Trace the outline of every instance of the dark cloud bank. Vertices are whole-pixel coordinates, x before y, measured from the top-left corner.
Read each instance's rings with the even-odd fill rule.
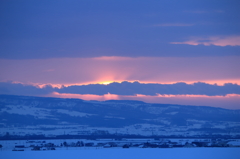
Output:
[[[219,36],[231,36],[240,34],[239,27],[239,1],[207,0],[196,1],[190,0],[184,1],[172,0],[174,1],[164,0],[133,1],[126,0],[116,1],[101,1],[97,0],[85,1],[81,0],[61,1],[37,0],[11,1],[1,1],[0,2],[1,19],[0,24],[0,40],[1,44],[0,49],[0,58],[15,59],[33,59],[75,57],[121,56],[139,57],[143,56],[174,57],[225,56],[239,56],[240,46],[225,46],[227,47],[197,45],[199,46],[169,44],[177,41],[182,42],[188,37],[194,36],[198,37]],[[180,23],[180,26],[174,25]]]
[[[61,88],[55,88],[49,85],[42,88],[40,88],[30,85],[25,85],[17,83],[5,82],[0,82],[0,94],[28,95],[45,95],[49,94],[53,92],[63,93],[80,94],[86,94],[103,95],[109,93],[119,95],[133,95],[140,94],[153,96],[157,94],[174,95],[203,95],[214,96],[218,95],[220,96],[224,96],[228,94],[240,94],[240,85],[229,83],[222,86],[214,85],[209,84],[200,82],[192,84],[187,84],[182,82],[173,84],[150,84],[152,83],[145,84],[137,82],[129,82],[125,81],[121,83],[115,82],[107,85],[99,84],[79,85],[75,85],[66,87],[64,86]]]

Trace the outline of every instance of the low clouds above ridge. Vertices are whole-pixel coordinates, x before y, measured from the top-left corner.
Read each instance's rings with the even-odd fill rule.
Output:
[[[137,82],[131,83],[126,81],[121,83],[111,83],[107,85],[99,84],[81,85],[77,85],[67,86],[60,88],[54,87],[50,85],[46,85],[40,88],[41,87],[30,85],[26,85],[18,83],[4,82],[0,82],[0,94],[18,95],[33,96],[52,97],[63,98],[77,98],[85,100],[96,100],[100,101],[111,100],[134,100],[143,101],[149,103],[160,103],[173,104],[192,105],[209,106],[220,107],[230,109],[240,109],[239,105],[240,103],[240,85],[234,84],[229,83],[222,86],[214,85],[203,83],[185,84],[187,83],[163,84],[145,84]]]
[[[27,95],[47,95],[54,92],[62,93],[75,94],[79,94],[83,95],[85,94],[102,95],[110,93],[110,94],[131,96],[139,94],[144,95],[154,96],[158,95],[195,95],[218,96],[224,96],[228,94],[240,94],[240,86],[236,84],[229,83],[222,86],[208,84],[199,82],[200,83],[188,84],[181,82],[182,83],[169,84],[157,84],[147,83],[147,84],[136,82],[131,83],[131,82],[124,81],[120,83],[115,82],[107,85],[101,84],[77,85],[68,86],[64,86],[60,88],[57,88],[50,85],[47,85],[42,88],[30,85],[24,85],[19,83],[1,82],[0,85],[0,94],[4,94]]]

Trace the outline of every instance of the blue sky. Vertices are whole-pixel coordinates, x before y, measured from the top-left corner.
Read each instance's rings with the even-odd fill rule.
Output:
[[[234,106],[240,105],[240,96],[238,92],[240,83],[239,63],[240,59],[240,1],[234,0],[185,0],[181,1],[175,0],[135,0],[129,1],[123,0],[119,1],[101,0],[71,0],[67,1],[59,0],[21,0],[2,0],[0,4],[0,83],[0,93],[5,94],[14,93],[13,88],[18,89],[16,83],[26,86],[26,90],[30,87],[35,87],[37,91],[33,94],[45,96],[72,97],[76,95],[88,95],[81,91],[75,94],[59,94],[59,92],[46,92],[44,86],[49,85],[53,87],[94,84],[98,83],[107,84],[115,81],[120,83],[124,81],[146,83],[171,84],[182,82],[189,84],[200,82],[213,85],[223,85],[231,82],[235,93],[215,98],[215,105],[221,103],[228,104],[230,97],[234,96]],[[199,105],[199,99],[209,101],[209,94],[206,94],[191,104]],[[171,102],[170,100],[164,101],[162,96],[160,101],[151,98],[153,102]],[[201,88],[197,87],[195,92],[199,92]],[[23,95],[32,95],[23,91]],[[133,94],[129,99],[135,99]],[[176,105],[181,100],[175,100]],[[190,96],[199,94],[189,93]],[[142,96],[148,93],[142,92]],[[207,106],[210,103],[202,103]]]

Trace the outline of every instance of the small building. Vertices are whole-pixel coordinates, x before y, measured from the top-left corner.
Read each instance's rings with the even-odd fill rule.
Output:
[[[15,145],[15,148],[25,148],[25,146],[23,145]]]
[[[93,147],[94,145],[94,143],[92,142],[90,143],[85,143],[85,147]]]
[[[127,144],[123,145],[123,148],[129,148],[129,146],[130,145]]]
[[[236,140],[235,141],[231,141],[227,143],[230,147],[240,147],[240,141]]]
[[[106,144],[102,147],[105,148],[110,148],[113,147],[109,144]]]
[[[24,151],[24,149],[15,148],[11,151]]]
[[[48,147],[47,150],[57,150],[53,147]]]
[[[40,151],[41,149],[41,147],[39,146],[35,146],[30,150],[35,151]]]

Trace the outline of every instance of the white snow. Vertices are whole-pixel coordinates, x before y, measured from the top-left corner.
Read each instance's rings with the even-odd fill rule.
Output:
[[[37,118],[41,118],[45,119],[46,118],[53,117],[54,116],[50,115],[50,110],[48,109],[32,107],[21,105],[6,105],[1,111],[0,109],[0,113],[2,112],[6,112],[12,114],[29,115],[31,115]],[[52,119],[54,118],[50,118]]]
[[[168,113],[165,114],[167,114],[174,115],[178,113],[179,112],[172,112]]]
[[[232,146],[240,146],[240,140],[235,140],[228,142],[229,145]]]
[[[181,148],[163,149],[157,148],[153,149],[145,148],[147,149],[139,148],[131,148],[127,149],[119,148],[103,148],[99,149],[93,148],[83,149],[64,149],[58,149],[54,151],[0,151],[0,159],[22,159],[22,158],[26,159],[30,158],[39,159],[55,159],[53,158],[62,159],[67,159],[65,158],[73,159],[71,158],[80,159],[161,159],[159,158],[168,159],[240,159],[240,148]]]
[[[112,118],[119,119],[123,119],[124,120],[126,118],[120,117],[109,116],[105,116],[105,118]]]
[[[74,116],[85,117],[94,115],[95,114],[81,113],[83,112],[71,111],[63,109],[58,109],[57,112],[64,114],[71,115],[69,116]]]

